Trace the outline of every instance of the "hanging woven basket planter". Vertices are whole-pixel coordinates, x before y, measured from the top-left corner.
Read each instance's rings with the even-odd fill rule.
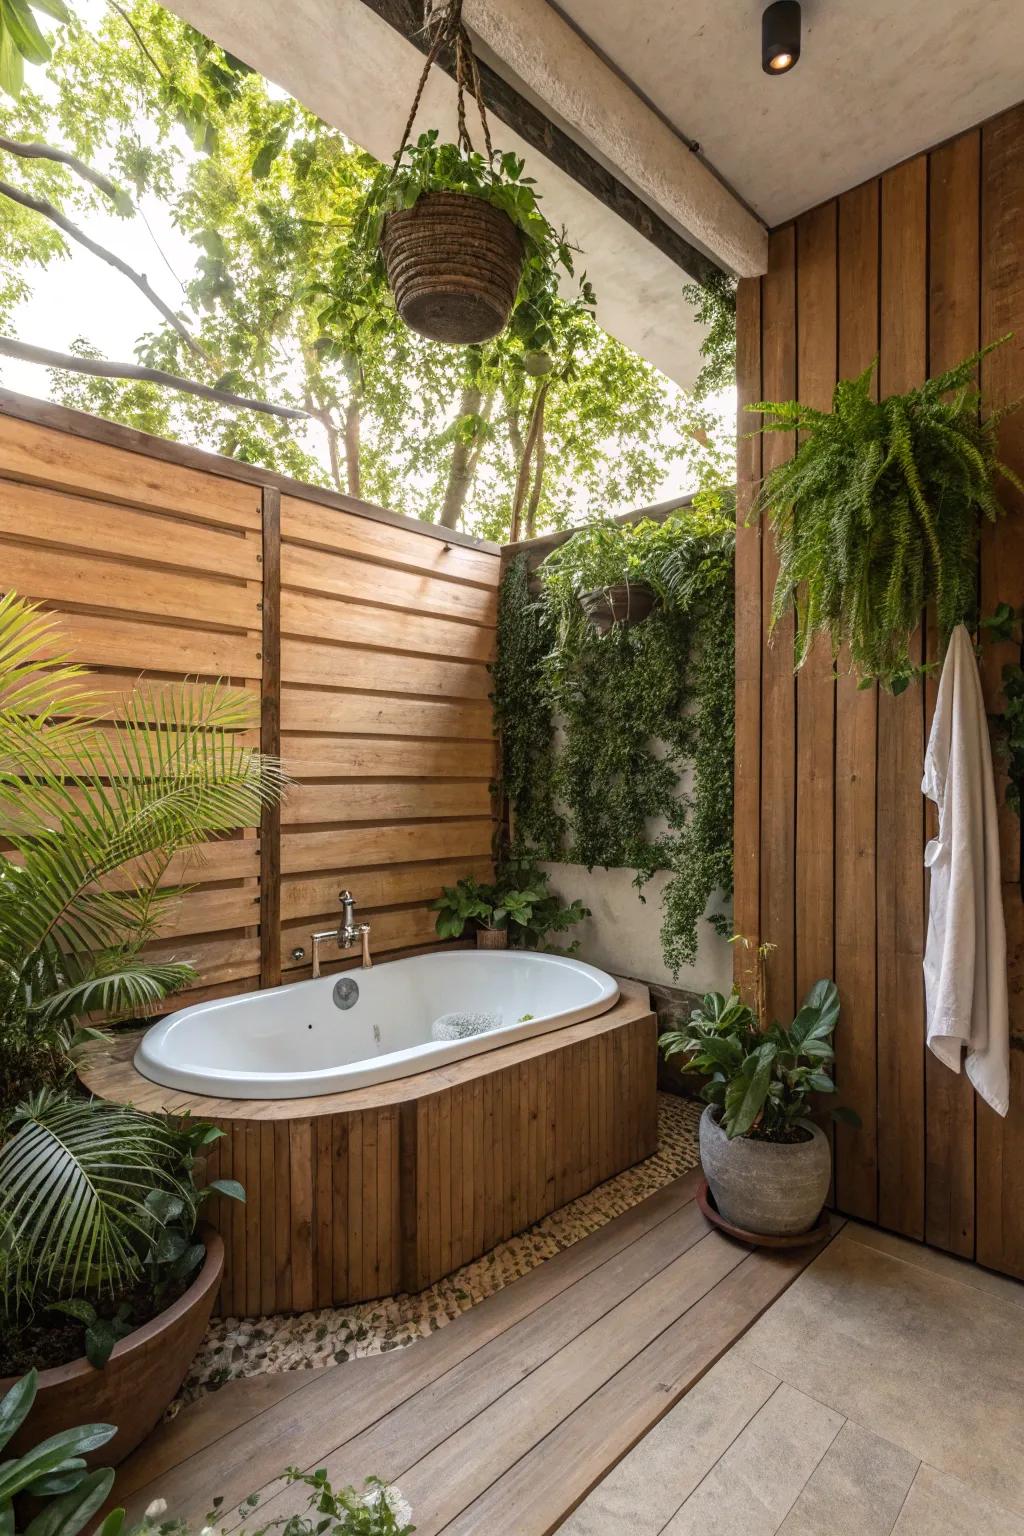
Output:
[[[411,329],[433,341],[463,345],[479,344],[495,337],[507,327],[518,289],[524,261],[523,238],[506,213],[477,197],[457,192],[424,193],[411,208],[392,211],[384,220],[381,244],[388,282],[402,320]]]
[[[641,623],[649,617],[656,603],[656,593],[646,583],[624,582],[580,594],[579,600],[590,624],[601,635],[607,634],[614,625],[630,627]]]

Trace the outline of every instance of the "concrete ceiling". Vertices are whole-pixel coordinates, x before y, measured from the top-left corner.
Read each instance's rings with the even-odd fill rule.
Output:
[[[802,57],[793,71],[776,79],[763,74],[760,61],[760,0],[557,0],[557,8],[679,132],[699,142],[703,156],[770,227],[1024,99],[1024,0],[804,0]]]

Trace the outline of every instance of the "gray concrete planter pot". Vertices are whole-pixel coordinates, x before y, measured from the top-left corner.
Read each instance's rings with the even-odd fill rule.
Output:
[[[819,1128],[806,1121],[811,1138],[791,1145],[738,1137],[730,1141],[718,1122],[719,1111],[709,1104],[701,1116],[699,1138],[701,1163],[718,1211],[727,1222],[746,1231],[774,1236],[799,1234],[810,1230],[822,1210],[831,1180],[831,1150],[828,1140]]]

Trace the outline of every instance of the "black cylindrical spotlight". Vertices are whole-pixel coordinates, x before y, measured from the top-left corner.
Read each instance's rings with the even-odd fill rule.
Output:
[[[776,0],[764,10],[762,20],[762,68],[768,75],[780,75],[792,69],[800,58],[801,34],[801,8],[799,0]]]

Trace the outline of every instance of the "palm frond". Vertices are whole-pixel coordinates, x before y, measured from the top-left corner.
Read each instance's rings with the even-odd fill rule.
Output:
[[[154,1190],[164,1190],[181,1200],[194,1221],[195,1197],[179,1143],[163,1119],[97,1101],[41,1093],[24,1105],[12,1118],[10,1138],[0,1151],[0,1271],[7,1310],[87,1293],[99,1296],[125,1290],[140,1273],[161,1225],[146,1200]]]

